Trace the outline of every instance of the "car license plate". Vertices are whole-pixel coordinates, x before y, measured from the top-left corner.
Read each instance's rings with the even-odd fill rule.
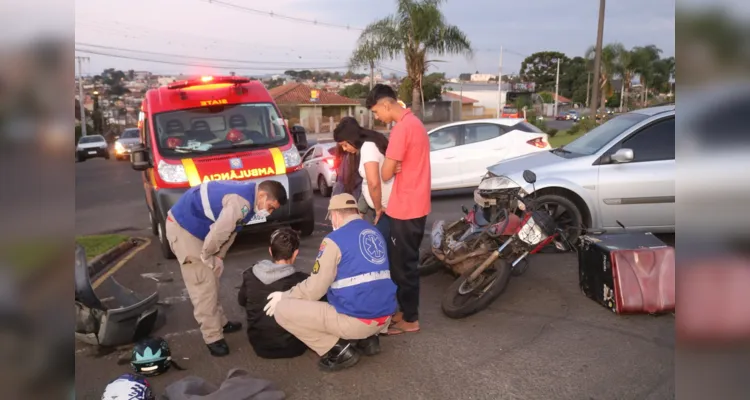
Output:
[[[88,154],[90,155],[94,155],[98,152],[94,151],[88,151]]]

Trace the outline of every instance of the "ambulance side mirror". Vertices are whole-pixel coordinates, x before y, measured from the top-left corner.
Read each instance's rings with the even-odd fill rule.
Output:
[[[141,146],[140,147],[133,149],[130,156],[132,168],[137,171],[144,171],[149,169],[153,167],[146,149]]]

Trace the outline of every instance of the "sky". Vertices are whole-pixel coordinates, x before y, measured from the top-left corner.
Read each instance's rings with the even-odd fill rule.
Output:
[[[395,11],[395,0],[283,0],[267,1],[235,0],[131,0],[123,1],[75,0],[75,40],[77,49],[88,49],[102,54],[86,54],[76,50],[76,55],[91,57],[81,70],[86,75],[98,74],[105,68],[144,70],[159,74],[217,74],[232,71],[244,75],[280,73],[287,69],[335,69],[344,70],[362,27]],[[578,0],[566,2],[555,0],[510,1],[506,0],[447,0],[441,8],[447,22],[457,26],[468,36],[475,50],[473,56],[432,56],[439,61],[429,72],[444,72],[450,77],[466,72],[498,73],[500,48],[504,47],[502,74],[517,73],[524,58],[537,51],[561,51],[570,57],[583,56],[596,39],[599,0]],[[628,47],[653,44],[663,50],[662,57],[674,56],[675,46],[674,19],[675,0],[609,0],[605,14],[604,43],[619,42]],[[404,74],[403,59],[385,61],[381,64],[383,75]],[[235,8],[225,4],[231,4],[322,23],[316,24],[291,20]],[[150,61],[115,58],[112,54],[147,59]],[[154,62],[159,60],[195,65],[176,65]]]

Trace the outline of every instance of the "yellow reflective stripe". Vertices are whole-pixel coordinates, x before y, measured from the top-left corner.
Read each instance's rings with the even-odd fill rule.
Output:
[[[189,158],[185,158],[187,159],[182,159],[182,163],[186,173],[188,180],[190,186],[196,186],[201,184],[201,180],[196,167],[193,160]]]
[[[284,158],[279,148],[271,148],[270,151],[274,162],[275,168],[274,168],[276,175],[286,174],[286,168]]]

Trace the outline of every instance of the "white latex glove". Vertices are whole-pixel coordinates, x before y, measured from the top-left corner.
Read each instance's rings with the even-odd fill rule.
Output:
[[[277,292],[273,292],[266,298],[270,301],[265,305],[264,310],[268,316],[273,316],[277,305],[283,296],[283,292]]]

